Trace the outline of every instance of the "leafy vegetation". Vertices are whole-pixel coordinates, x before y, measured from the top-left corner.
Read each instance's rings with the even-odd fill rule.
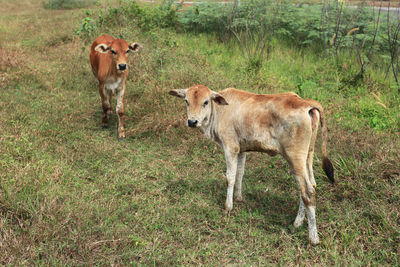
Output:
[[[247,57],[250,65],[260,66],[264,58],[265,47],[269,48],[269,44],[272,38],[276,38],[298,48],[311,47],[317,53],[335,57],[336,62],[340,61],[342,57],[353,57],[354,64],[358,65],[359,69],[352,79],[353,84],[364,77],[365,70],[370,64],[380,66],[385,65],[389,66],[398,56],[398,46],[393,44],[399,42],[398,20],[388,12],[386,16],[381,9],[372,9],[368,7],[360,6],[356,8],[352,7],[347,7],[344,1],[323,1],[323,4],[305,5],[296,5],[289,1],[263,0],[251,0],[242,2],[236,1],[232,4],[223,5],[213,2],[199,4],[183,13],[179,17],[179,21],[187,31],[202,32],[213,32],[224,38],[235,37],[243,48],[243,52]],[[393,71],[400,91],[396,66]],[[392,29],[392,33],[388,34],[388,29]]]
[[[66,10],[59,12],[43,9],[37,1],[21,0],[0,5],[0,82],[2,90],[0,101],[0,222],[0,265],[296,265],[366,265],[399,266],[400,221],[400,188],[399,97],[393,77],[385,75],[385,69],[373,64],[366,69],[364,77],[355,84],[352,78],[360,71],[350,53],[344,53],[338,58],[317,53],[312,45],[295,45],[275,37],[268,39],[269,50],[257,71],[248,67],[248,60],[235,37],[222,39],[215,33],[185,31],[180,23],[164,27],[140,25],[145,18],[124,18],[119,11],[126,6],[117,2],[87,11]],[[184,126],[185,108],[184,103],[166,94],[170,88],[184,88],[197,83],[204,84],[217,91],[229,86],[259,93],[294,91],[302,96],[320,101],[325,109],[329,132],[328,150],[337,175],[337,184],[333,187],[328,183],[320,167],[320,143],[316,147],[314,167],[317,183],[317,218],[322,245],[311,247],[307,241],[307,225],[295,230],[292,225],[298,207],[297,185],[284,160],[256,153],[249,153],[244,180],[244,202],[236,204],[229,218],[222,215],[226,187],[224,177],[225,168],[224,157],[219,148],[203,137],[202,133]],[[108,129],[100,129],[101,107],[96,80],[92,75],[88,61],[90,40],[103,32],[141,43],[144,49],[129,61],[130,70],[126,100],[126,141],[117,140],[115,113]],[[81,29],[85,40],[78,39],[71,29]],[[81,27],[81,19],[85,17],[87,26]],[[117,18],[108,17],[113,8]],[[149,11],[150,7],[135,4]],[[100,23],[100,16],[108,18]],[[26,31],[26,24],[34,30]]]
[[[181,14],[179,21],[187,30],[201,32],[213,32],[223,35],[231,30],[231,28],[238,28],[242,31],[248,29],[264,29],[268,31],[270,35],[284,39],[297,46],[312,45],[315,47],[322,47],[324,43],[328,45],[335,40],[343,47],[351,47],[355,41],[358,42],[362,41],[367,42],[367,48],[372,42],[375,24],[375,18],[378,16],[369,9],[364,7],[354,8],[347,8],[334,1],[327,1],[328,4],[323,5],[293,5],[291,1],[259,0],[250,0],[235,5],[229,4],[223,5],[214,2],[200,3]],[[379,34],[375,39],[376,46],[374,48],[378,51],[387,49],[387,44],[384,38],[386,25],[382,23],[377,26],[381,27]],[[340,17],[340,24],[336,21]],[[381,14],[381,19],[383,22],[383,15]],[[337,33],[335,31],[338,26]]]
[[[76,32],[81,38],[87,41],[94,36],[94,34],[103,29],[109,27],[113,27],[121,25],[130,25],[141,28],[143,30],[147,31],[156,28],[165,28],[175,26],[177,22],[177,16],[175,8],[172,5],[172,1],[167,2],[165,1],[160,5],[154,8],[153,7],[140,5],[134,0],[127,0],[123,2],[122,1],[119,7],[114,7],[110,6],[104,10],[100,9],[96,15],[94,12],[86,12],[86,17],[82,19],[81,27]]]

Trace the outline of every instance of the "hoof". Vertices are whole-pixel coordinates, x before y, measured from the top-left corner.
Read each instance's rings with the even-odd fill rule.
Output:
[[[230,216],[230,210],[224,209],[223,211],[223,215],[228,216]]]
[[[125,132],[123,128],[122,129],[118,128],[117,133],[119,140],[123,140],[125,137]]]
[[[310,237],[309,236],[310,243],[313,245],[318,245],[320,242],[318,235]]]
[[[298,221],[297,218],[296,219],[293,224],[295,228],[299,228],[298,227],[302,226],[302,225],[304,221],[299,219]]]
[[[118,137],[119,141],[121,141],[125,140],[125,137]]]
[[[108,125],[107,124],[103,124],[101,127],[104,129],[108,128]]]
[[[311,244],[314,246],[319,245],[320,242],[318,238],[317,240],[310,240]]]

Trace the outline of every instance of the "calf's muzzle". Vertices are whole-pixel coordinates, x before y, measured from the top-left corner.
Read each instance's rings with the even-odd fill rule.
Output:
[[[118,69],[121,70],[125,70],[127,66],[126,64],[118,64]]]
[[[196,120],[188,120],[188,126],[193,128],[197,126],[198,121]]]

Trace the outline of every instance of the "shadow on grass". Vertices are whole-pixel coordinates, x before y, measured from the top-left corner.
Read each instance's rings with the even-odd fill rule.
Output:
[[[243,202],[234,201],[234,206],[230,216],[236,217],[243,222],[254,217],[262,218],[263,223],[258,226],[263,229],[267,228],[271,225],[280,229],[287,229],[293,222],[296,216],[298,204],[293,196],[288,196],[286,192],[281,194],[271,193],[265,193],[261,188],[250,188],[243,193]],[[218,210],[221,217],[223,217],[223,210],[226,197],[226,185],[225,181],[213,179],[206,179],[200,183],[195,180],[188,180],[181,179],[169,182],[164,191],[172,205],[184,205],[185,199],[191,199],[190,194],[200,194],[202,199],[210,205],[205,209],[193,208],[193,216],[200,212],[209,212],[213,214]],[[204,214],[197,214],[199,217],[208,216]]]
[[[101,108],[101,104],[99,104],[95,111],[92,114],[92,120],[95,122],[96,126],[94,130],[97,132],[100,131],[104,131],[109,133],[109,135],[118,139],[118,121],[117,116],[114,111],[110,114],[109,115],[108,127],[102,127],[101,123],[102,119],[102,115],[103,113]]]

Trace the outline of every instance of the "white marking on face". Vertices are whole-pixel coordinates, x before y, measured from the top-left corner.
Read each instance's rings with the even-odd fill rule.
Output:
[[[201,107],[197,114],[193,114],[190,112],[189,105],[190,105],[187,98],[185,98],[185,100],[187,107],[188,120],[198,121],[197,122],[196,127],[200,127],[208,124],[209,118],[211,115],[211,99],[207,98],[202,101],[201,103]]]

